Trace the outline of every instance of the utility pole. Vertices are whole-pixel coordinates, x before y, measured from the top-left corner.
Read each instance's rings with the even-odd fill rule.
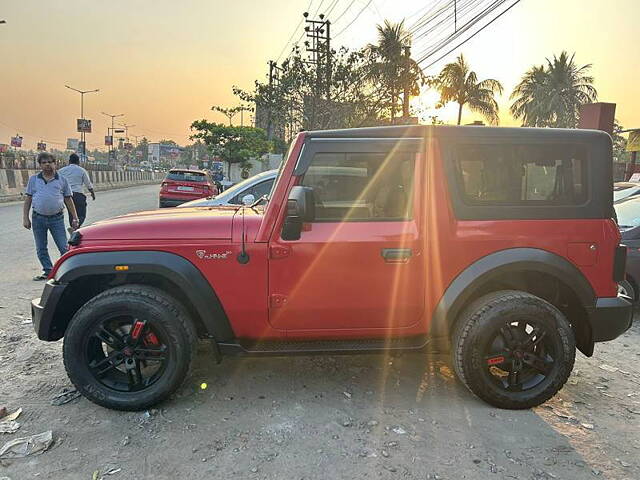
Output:
[[[407,46],[403,46],[405,61],[404,75],[403,96],[403,117],[407,123],[408,122],[409,114],[409,108],[410,86],[410,55],[411,49],[410,45],[405,45]]]
[[[78,93],[80,93],[81,97],[81,119],[84,120],[84,112],[83,108],[84,102],[84,94],[93,93],[99,92],[99,89],[90,90],[86,91],[80,90],[65,84],[65,87]],[[80,152],[84,159],[86,156],[86,136],[85,132],[80,132],[81,134],[82,148]]]
[[[111,117],[111,127],[108,131],[108,136],[111,135],[111,144],[109,147],[109,156],[110,164],[113,159],[115,165],[115,158],[111,159],[112,155],[115,157],[115,155],[111,152],[115,151],[113,143],[114,137],[115,124],[114,122],[115,118],[118,118],[124,116],[124,114],[111,114],[104,112],[100,112],[106,116]]]
[[[312,56],[305,62],[316,66],[316,83],[314,95],[312,118],[310,128],[316,128],[316,107],[323,93],[328,103],[331,96],[332,56],[330,32],[330,21],[325,18],[324,14],[319,14],[319,20],[309,20],[307,11],[303,15],[307,24],[304,29],[308,39],[304,42],[306,49]]]

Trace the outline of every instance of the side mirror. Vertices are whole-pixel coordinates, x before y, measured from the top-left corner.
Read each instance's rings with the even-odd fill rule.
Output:
[[[294,186],[289,195],[287,202],[287,213],[283,227],[282,234],[282,239],[287,240],[296,240],[300,239],[303,223],[312,222],[315,218],[315,199],[312,187]]]
[[[252,205],[255,201],[255,196],[252,194],[248,194],[244,196],[243,196],[241,200],[242,204],[246,206]]]

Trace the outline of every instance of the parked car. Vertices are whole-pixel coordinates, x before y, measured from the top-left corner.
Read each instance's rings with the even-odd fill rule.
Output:
[[[623,278],[627,249],[619,244],[621,234],[612,218],[611,139],[606,133],[588,130],[434,126],[414,125],[299,133],[276,179],[269,202],[260,208],[187,209],[179,214],[160,210],[131,214],[83,227],[70,237],[70,250],[56,263],[42,294],[31,306],[35,331],[41,340],[54,341],[64,337],[63,358],[70,380],[85,397],[102,406],[124,410],[146,409],[170,396],[186,378],[194,360],[197,338],[209,340],[213,347],[212,365],[226,355],[280,355],[328,353],[444,350],[449,348],[457,377],[474,394],[494,406],[511,409],[529,408],[547,401],[565,384],[574,366],[576,349],[591,357],[595,343],[615,339],[632,325],[632,304],[617,288]]]
[[[628,182],[615,182],[614,185],[614,189],[613,193],[614,197],[614,203],[625,199],[629,197],[640,195],[640,183]]]
[[[232,186],[217,195],[191,201],[180,205],[180,207],[201,207],[243,205],[249,205],[253,203],[262,196],[268,194],[272,189],[278,170],[276,169],[260,173]]]
[[[159,207],[174,207],[189,201],[217,194],[217,189],[206,172],[198,170],[178,169],[171,169],[167,174],[161,185],[159,196]]]
[[[629,296],[637,303],[640,297],[640,196],[630,196],[614,204],[622,241],[627,246],[626,274],[625,281],[620,283],[620,288],[621,292]]]

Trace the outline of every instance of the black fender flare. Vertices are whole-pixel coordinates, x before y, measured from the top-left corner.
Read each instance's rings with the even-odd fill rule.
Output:
[[[553,276],[572,289],[582,305],[587,309],[591,308],[595,305],[596,297],[592,287],[588,281],[575,265],[559,255],[545,250],[534,248],[513,248],[492,253],[478,260],[463,270],[449,285],[435,308],[431,321],[430,334],[435,337],[449,337],[451,329],[457,318],[474,294],[488,282],[506,273],[532,271],[545,273]]]
[[[197,267],[183,257],[176,254],[159,251],[115,251],[113,252],[90,252],[76,254],[63,261],[55,274],[55,281],[63,285],[86,276],[112,274],[152,274],[160,276],[178,286],[185,297],[189,300],[199,316],[208,334],[218,341],[232,341],[235,337],[227,316],[220,301],[212,287]],[[115,271],[116,265],[127,266],[127,270],[122,272]]]

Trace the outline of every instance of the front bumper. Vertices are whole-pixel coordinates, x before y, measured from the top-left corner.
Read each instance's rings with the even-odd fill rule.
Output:
[[[57,325],[53,318],[58,304],[67,284],[57,284],[52,278],[45,283],[42,297],[32,300],[31,305],[32,322],[38,338],[42,340],[53,341],[60,339],[64,333],[64,326],[61,330],[59,323]]]
[[[588,308],[588,316],[592,332],[592,338],[594,342],[600,342],[612,340],[618,337],[628,330],[632,326],[633,308],[629,298],[623,295],[618,295],[617,297],[605,298],[598,298],[594,307]]]

